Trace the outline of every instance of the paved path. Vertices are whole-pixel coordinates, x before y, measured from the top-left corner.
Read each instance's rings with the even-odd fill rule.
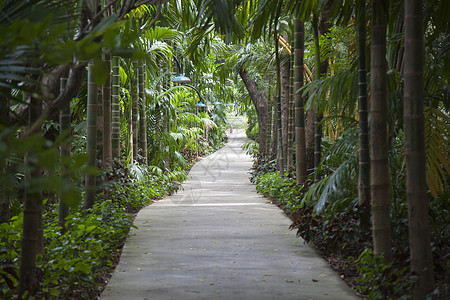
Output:
[[[150,299],[154,300],[215,299],[269,300],[280,299],[358,299],[349,288],[310,247],[297,238],[295,232],[288,229],[291,222],[280,209],[255,192],[255,187],[249,183],[248,171],[251,166],[251,159],[242,151],[241,146],[245,139],[243,131],[234,131],[225,147],[197,163],[191,171],[191,179],[185,182],[183,191],[153,204],[141,210],[134,222],[138,229],[132,229],[124,247],[120,262],[102,295],[102,299]]]

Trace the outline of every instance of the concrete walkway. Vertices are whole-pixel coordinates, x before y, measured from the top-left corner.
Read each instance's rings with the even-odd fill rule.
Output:
[[[124,247],[120,262],[102,295],[102,299],[150,299],[154,300],[215,299],[271,300],[276,299],[358,299],[352,291],[314,250],[296,237],[296,232],[289,230],[290,221],[280,209],[255,192],[255,187],[249,183],[248,171],[251,166],[251,159],[240,149],[246,135],[240,130],[230,135],[230,142],[222,149],[198,162],[191,171],[191,179],[183,184],[184,190],[157,202],[141,210],[135,220],[136,229],[132,229]]]

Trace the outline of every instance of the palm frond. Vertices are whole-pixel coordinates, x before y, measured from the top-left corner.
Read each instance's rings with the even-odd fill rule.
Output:
[[[449,146],[450,140],[450,117],[438,109],[431,107],[426,107],[425,112],[425,121],[424,125],[425,133],[426,161],[426,170],[427,184],[431,194],[435,197],[445,190],[447,179],[450,173],[450,150]]]

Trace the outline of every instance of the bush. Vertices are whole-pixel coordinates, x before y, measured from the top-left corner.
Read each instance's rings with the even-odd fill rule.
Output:
[[[296,211],[300,204],[300,200],[299,202],[302,187],[298,187],[293,179],[286,177],[280,177],[279,172],[270,172],[255,178],[257,192],[261,193],[267,196],[271,197],[276,200],[282,205],[286,208],[294,212]]]
[[[368,295],[367,299],[410,299],[411,290],[418,277],[410,274],[409,267],[402,267],[399,265],[395,265],[391,262],[386,262],[381,255],[375,255],[371,249],[367,249],[360,255],[356,263],[359,275],[358,279],[356,281],[359,285],[361,292]]]

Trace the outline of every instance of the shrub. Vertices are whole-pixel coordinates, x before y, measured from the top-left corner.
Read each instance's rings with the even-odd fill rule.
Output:
[[[367,295],[367,299],[410,299],[411,290],[418,277],[410,274],[408,266],[402,267],[399,265],[395,265],[391,262],[386,262],[381,255],[375,255],[371,249],[367,249],[360,255],[356,263],[359,275],[358,279],[356,281],[359,285],[360,290]]]
[[[270,172],[255,178],[256,184],[256,191],[265,195],[273,198],[276,200],[286,208],[294,212],[296,211],[300,204],[299,200],[302,188],[297,186],[294,180],[290,178],[286,177],[280,177],[279,172]]]

